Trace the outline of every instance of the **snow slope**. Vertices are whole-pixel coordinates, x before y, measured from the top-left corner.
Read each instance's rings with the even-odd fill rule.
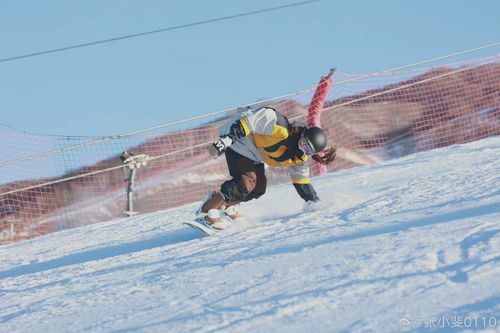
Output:
[[[379,332],[455,330],[454,326],[500,331],[500,136],[471,143],[419,154],[372,166],[347,170],[315,179],[314,183],[325,205],[321,211],[303,211],[301,201],[291,185],[274,187],[260,200],[247,203],[244,209],[249,218],[215,237],[205,237],[181,224],[195,209],[197,205],[64,231],[0,248],[0,332],[355,332],[372,331]]]

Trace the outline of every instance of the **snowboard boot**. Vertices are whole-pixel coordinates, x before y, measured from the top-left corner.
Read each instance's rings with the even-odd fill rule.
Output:
[[[233,220],[244,217],[240,214],[238,210],[238,206],[241,202],[242,201],[238,201],[236,202],[228,203],[224,208],[224,210],[223,210],[226,215]]]
[[[202,204],[201,208],[197,212],[199,216],[203,218],[206,223],[210,225],[215,229],[219,229],[220,230],[224,228],[222,219],[220,215],[220,210],[223,210],[227,204],[222,196],[219,192],[209,192],[207,196]]]

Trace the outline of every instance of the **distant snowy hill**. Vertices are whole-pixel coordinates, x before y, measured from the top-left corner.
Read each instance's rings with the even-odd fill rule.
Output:
[[[325,205],[320,211],[303,211],[301,201],[290,184],[274,187],[260,200],[247,203],[243,208],[248,217],[230,229],[213,237],[207,237],[181,224],[196,210],[196,205],[63,231],[0,248],[0,332],[9,332],[377,332],[460,330],[500,331],[500,136],[419,154],[371,166],[347,170],[314,179],[314,183]]]

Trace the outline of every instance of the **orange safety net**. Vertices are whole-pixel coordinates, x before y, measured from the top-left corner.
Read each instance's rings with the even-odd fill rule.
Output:
[[[223,181],[229,178],[224,158],[212,158],[207,151],[208,144],[218,137],[218,128],[231,114],[187,130],[122,137],[86,146],[99,138],[77,137],[54,137],[12,133],[0,129],[0,245],[34,237],[51,232],[124,217],[129,209],[127,191],[132,170],[124,165],[120,156],[125,150],[135,155],[145,154],[149,159],[146,165],[136,169],[133,190],[133,210],[139,213],[148,213],[200,201],[208,191],[217,189]],[[496,56],[440,66],[370,75],[351,75],[335,71],[334,82],[325,98],[321,116],[321,126],[327,134],[330,142],[338,148],[337,158],[327,169],[331,172],[446,146],[469,142],[500,133],[500,64]],[[300,95],[268,104],[292,119],[307,122],[314,89]],[[286,169],[268,167],[267,172],[269,185],[290,182]],[[54,154],[42,155],[52,151],[60,151]]]

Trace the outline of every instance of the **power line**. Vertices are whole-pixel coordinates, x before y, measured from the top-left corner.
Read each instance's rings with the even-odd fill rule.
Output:
[[[66,135],[62,135],[52,134],[33,132],[25,131],[8,124],[1,122],[0,121],[0,126],[13,130],[20,133],[25,136],[32,135],[61,138],[91,138],[90,136],[86,136]]]
[[[22,59],[32,57],[65,51],[78,48],[82,48],[101,44],[119,41],[127,39],[136,38],[148,35],[180,29],[206,24],[232,19],[275,11],[287,8],[305,5],[316,2],[322,1],[324,0],[309,0],[280,6],[257,10],[222,17],[199,21],[192,23],[173,26],[139,33],[120,36],[112,38],[79,44],[48,50],[28,54],[0,59],[0,63]]]
[[[0,126],[3,126],[12,130],[22,133],[26,133],[26,132],[15,127],[4,123],[0,122]]]

